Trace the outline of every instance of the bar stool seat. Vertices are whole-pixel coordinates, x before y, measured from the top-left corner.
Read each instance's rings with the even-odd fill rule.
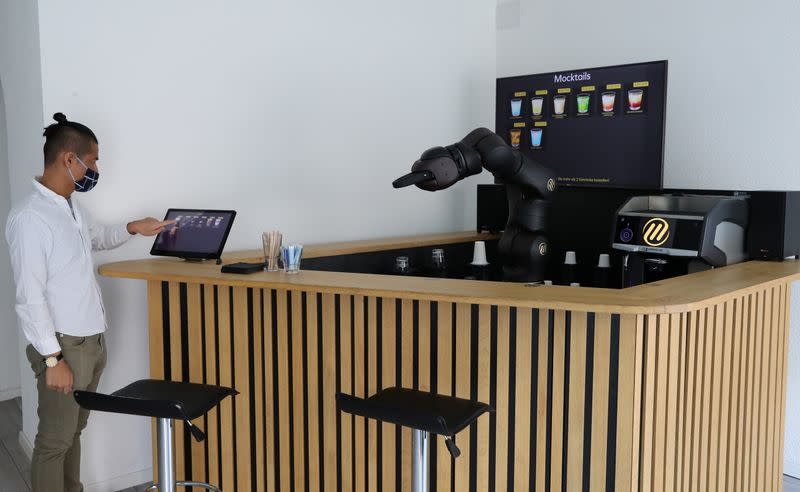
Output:
[[[342,411],[392,424],[396,424],[448,437],[452,437],[475,421],[483,413],[493,411],[490,405],[465,399],[397,387],[385,389],[366,399],[340,393],[338,397],[339,405]]]
[[[494,411],[491,406],[485,403],[404,388],[393,387],[384,389],[365,399],[342,393],[337,393],[337,402],[341,411],[391,424],[396,424],[412,428],[412,491],[417,492],[428,492],[428,433],[443,435],[449,452],[455,459],[461,454],[453,439],[456,434],[474,422],[484,413]]]
[[[237,391],[231,388],[193,383],[147,379],[134,382],[123,388],[110,394],[105,394],[86,391],[74,391],[73,395],[79,405],[88,410],[158,418],[158,452],[159,484],[151,486],[148,490],[158,489],[163,492],[174,492],[177,486],[188,487],[200,487],[215,491],[220,490],[210,484],[175,480],[173,420],[182,420],[197,441],[205,440],[205,433],[190,421],[204,415],[227,397],[237,395]]]

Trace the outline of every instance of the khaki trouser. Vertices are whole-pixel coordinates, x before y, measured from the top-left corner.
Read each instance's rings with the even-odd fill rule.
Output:
[[[26,354],[37,380],[39,425],[37,435],[35,439],[31,471],[33,492],[83,492],[83,486],[80,480],[80,457],[81,451],[80,436],[88,421],[89,411],[81,408],[76,403],[72,394],[64,394],[47,388],[45,374],[46,366],[41,355],[29,344],[26,349]],[[96,391],[100,377],[106,364],[106,349],[103,333],[87,337],[79,337],[57,334],[63,356],[73,373],[73,390]]]

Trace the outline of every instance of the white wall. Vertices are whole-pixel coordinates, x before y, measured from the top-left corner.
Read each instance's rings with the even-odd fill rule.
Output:
[[[0,80],[3,86],[7,135],[8,175],[0,174],[0,182],[9,182],[12,204],[30,191],[30,180],[34,173],[41,171],[42,163],[41,139],[42,129],[41,122],[42,106],[41,77],[39,50],[39,34],[36,3],[28,0],[2,0],[0,4]],[[25,357],[21,355],[19,362],[24,415],[36,414],[36,397],[32,374]],[[24,339],[17,328],[17,336],[3,342],[3,346],[18,346],[17,354],[23,354]],[[29,418],[23,422],[25,436],[35,435],[35,423]],[[4,229],[6,215],[1,220]]]
[[[474,226],[474,184],[490,180],[486,175],[435,194],[412,189],[393,191],[391,181],[405,172],[425,148],[455,142],[476,126],[492,126],[495,67],[494,3],[477,0],[378,2],[365,0],[273,2],[161,1],[120,2],[39,0],[44,111],[45,121],[57,110],[90,126],[100,138],[101,178],[98,188],[82,199],[98,219],[110,221],[147,215],[161,216],[168,206],[234,208],[240,212],[229,241],[228,250],[258,248],[261,230],[282,229],[286,240],[306,243],[468,229]],[[149,424],[145,419],[94,414],[84,439],[84,474],[87,483],[129,485],[150,467]],[[144,282],[103,279],[102,284],[109,315],[109,364],[99,390],[108,391],[147,375],[146,304]],[[147,256],[152,240],[137,238],[115,252],[97,255],[97,263]]]
[[[19,332],[14,307],[14,292],[7,245],[4,240],[0,240],[0,340],[4,341],[0,345],[0,401],[20,396],[20,360],[17,340]],[[0,223],[4,220],[9,211],[11,202],[10,189],[8,178],[8,152],[4,98],[2,80],[0,80]]]
[[[664,59],[669,60],[664,186],[727,189],[800,189],[800,167],[797,162],[796,141],[800,131],[800,99],[791,92],[800,76],[800,60],[796,52],[800,37],[795,21],[800,17],[800,2],[785,0],[768,4],[738,1],[733,3],[677,1],[667,2],[638,2],[631,0],[612,0],[597,3],[585,2],[570,8],[554,0],[500,0],[498,7],[497,58],[498,77]],[[786,471],[800,476],[800,347],[800,324],[793,319],[790,357],[790,389],[785,448]],[[793,309],[800,309],[800,297],[795,288]]]

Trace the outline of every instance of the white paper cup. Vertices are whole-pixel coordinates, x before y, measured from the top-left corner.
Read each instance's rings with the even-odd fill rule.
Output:
[[[474,245],[472,265],[482,266],[483,265],[489,265],[486,258],[485,241],[475,241]]]

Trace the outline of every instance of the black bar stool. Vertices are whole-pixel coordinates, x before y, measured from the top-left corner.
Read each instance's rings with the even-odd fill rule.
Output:
[[[429,432],[444,436],[447,447],[454,459],[461,454],[454,441],[454,435],[473,423],[484,412],[493,412],[491,406],[484,403],[409,389],[395,387],[382,390],[369,398],[364,399],[341,393],[336,394],[340,411],[412,428],[412,492],[429,492]]]
[[[146,489],[164,492],[175,492],[176,487],[198,487],[220,492],[218,488],[206,483],[183,481],[175,481],[173,420],[183,420],[191,433],[197,441],[205,440],[205,433],[189,421],[204,415],[225,398],[239,393],[232,388],[191,383],[156,380],[139,380],[111,394],[104,394],[85,391],[74,391],[74,398],[81,407],[89,410],[143,416],[157,418],[158,468],[160,482]]]

